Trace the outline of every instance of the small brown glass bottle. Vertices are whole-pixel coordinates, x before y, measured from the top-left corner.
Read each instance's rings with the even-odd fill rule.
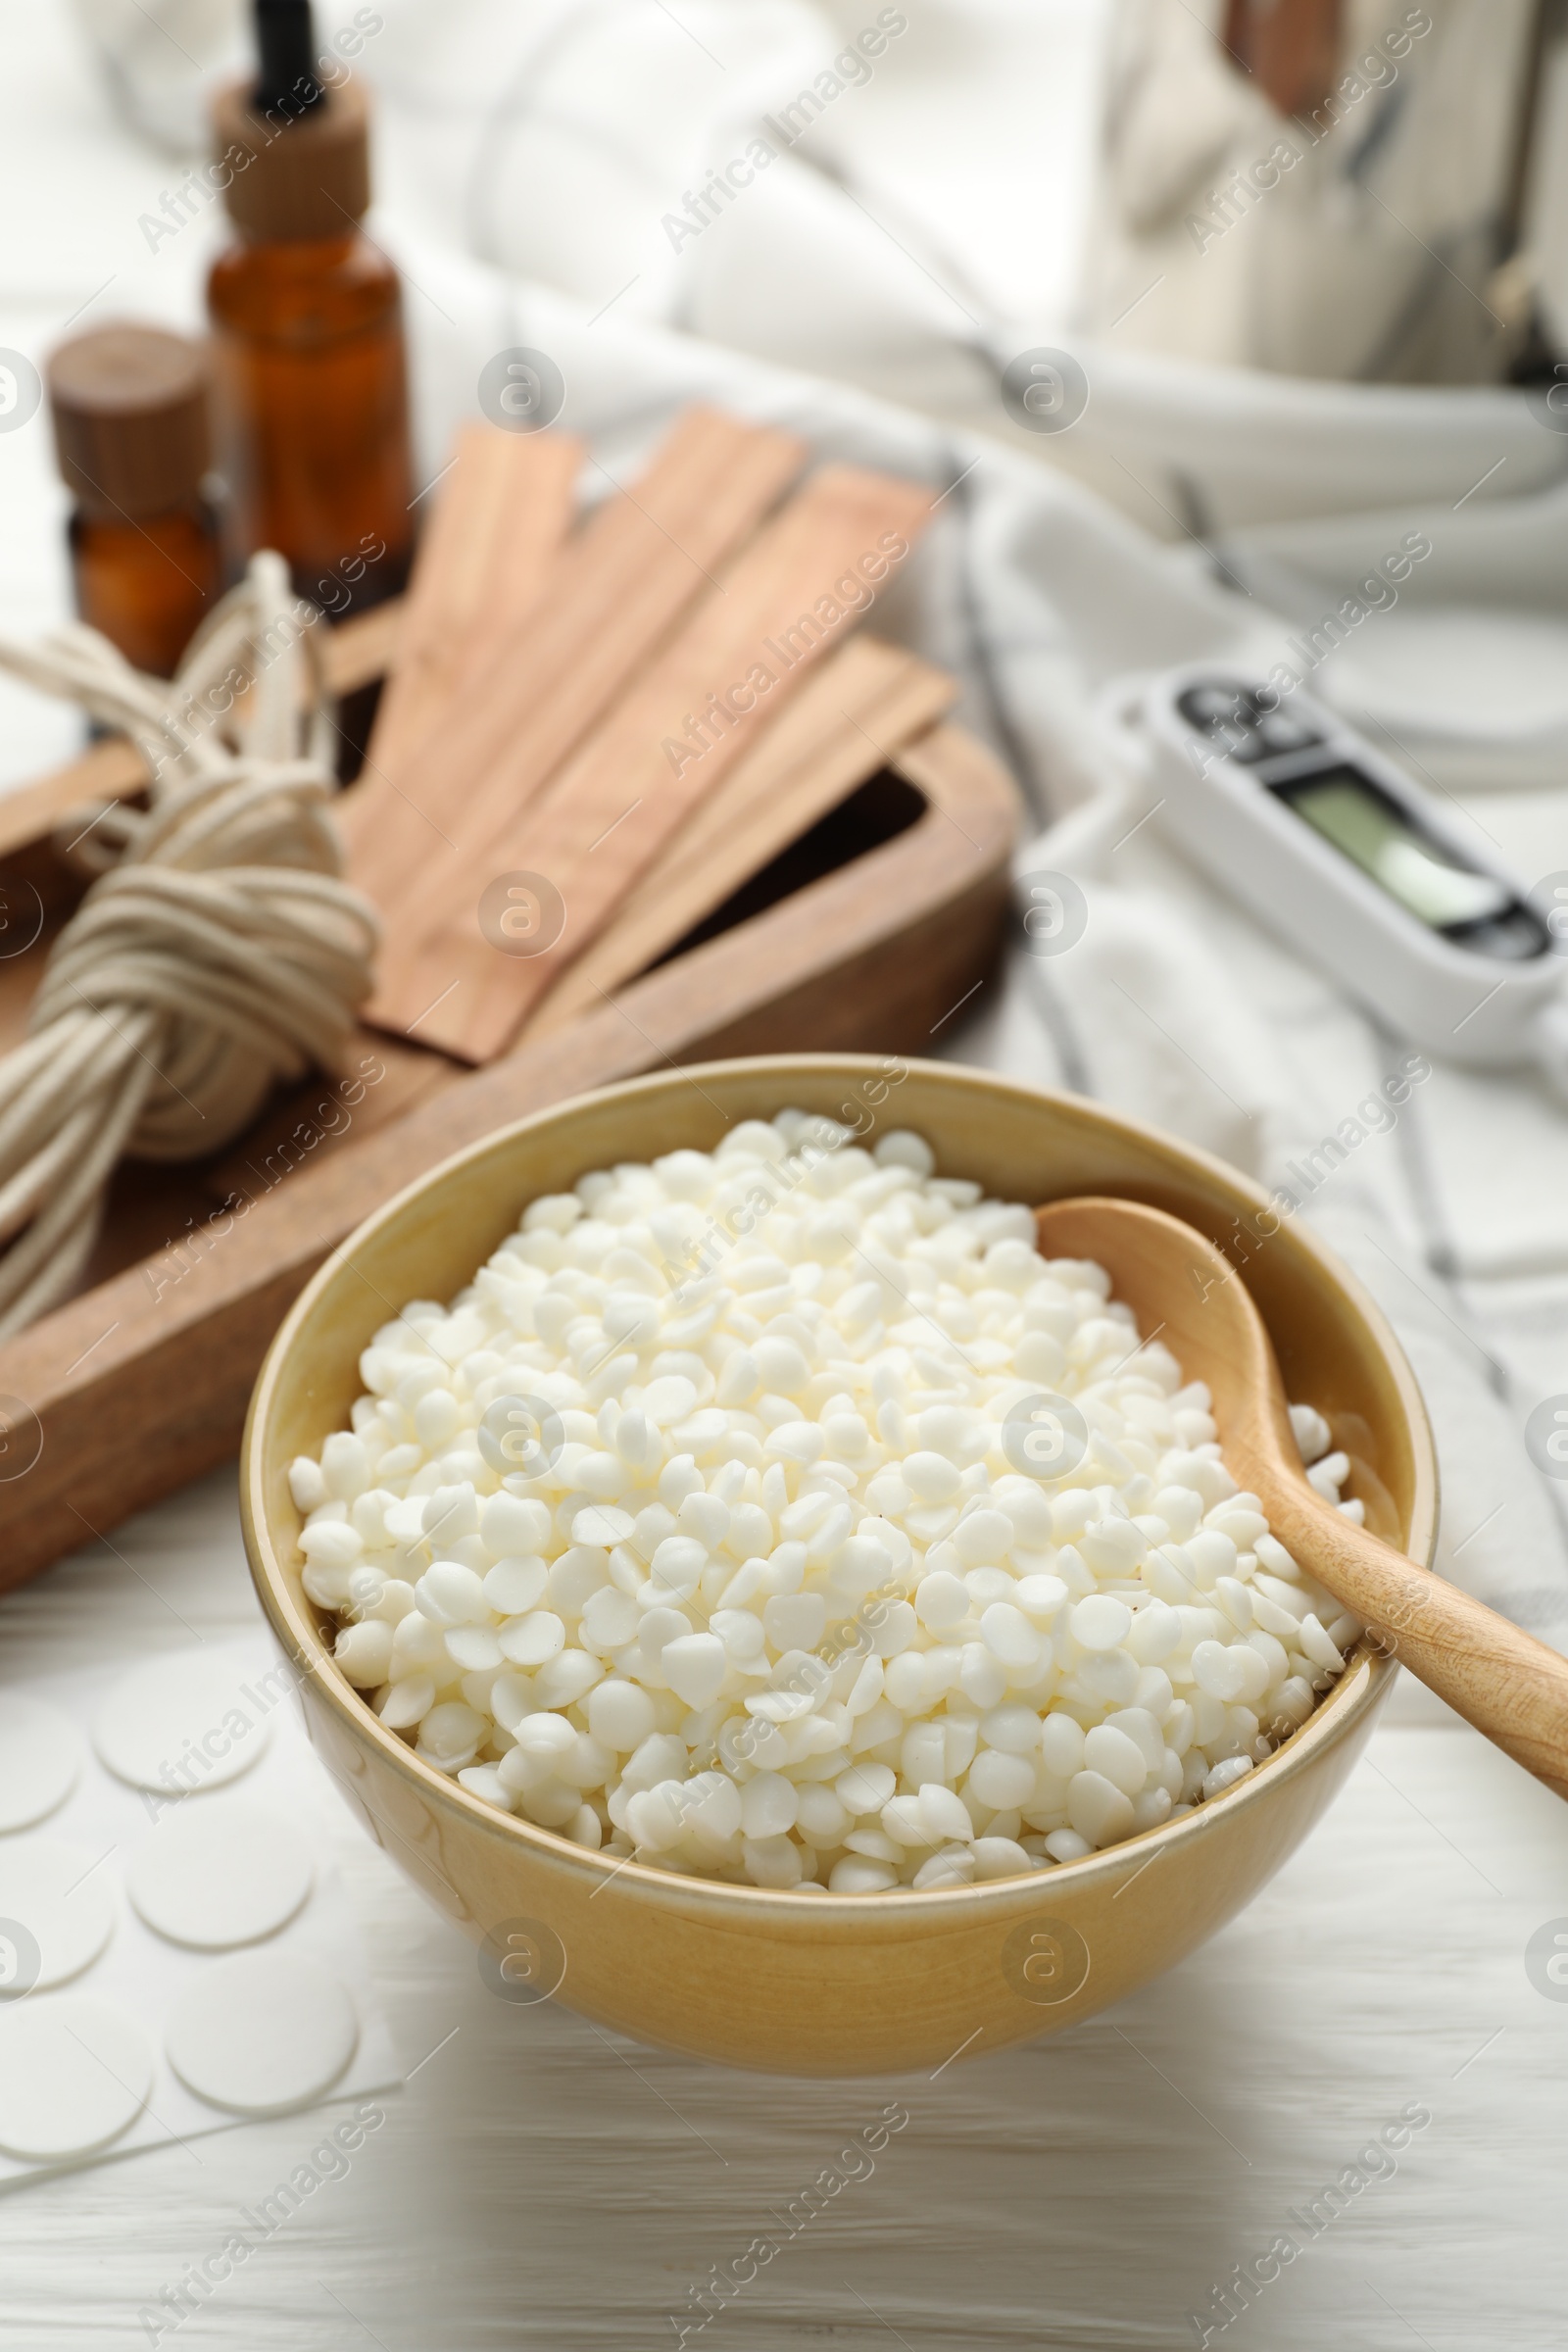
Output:
[[[181,337],[150,327],[123,323],[87,332],[59,348],[47,365],[48,383],[60,469],[76,502],[69,529],[75,600],[80,617],[108,637],[137,669],[171,677],[195,628],[220,590],[220,519],[201,488],[211,464],[208,368],[203,351]]]
[[[237,555],[274,547],[289,561],[297,590],[331,613],[363,609],[403,587],[411,556],[413,486],[400,284],[394,267],[359,226],[369,200],[368,107],[362,89],[345,76],[327,89],[316,78],[309,5],[258,0],[261,78],[220,92],[214,106],[217,165],[238,239],[217,259],[209,282],[223,471],[233,499]]]

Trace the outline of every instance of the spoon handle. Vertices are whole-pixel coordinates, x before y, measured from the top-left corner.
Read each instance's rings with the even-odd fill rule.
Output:
[[[1380,1642],[1463,1717],[1560,1796],[1568,1799],[1568,1660],[1454,1586],[1350,1522],[1297,1480],[1279,1479],[1264,1505],[1272,1529],[1303,1566],[1364,1622]]]

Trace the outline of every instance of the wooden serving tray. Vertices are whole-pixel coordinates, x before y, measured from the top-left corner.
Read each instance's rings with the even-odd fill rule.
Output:
[[[924,1052],[990,974],[1001,943],[1020,804],[1011,781],[987,751],[952,724],[937,722],[840,798],[654,964],[477,1071],[368,1030],[358,1090],[326,1081],[266,1113],[250,1136],[208,1164],[122,1167],[87,1289],[0,1348],[0,1590],[15,1584],[236,1452],[252,1383],[277,1322],[313,1271],[374,1206],[443,1158],[507,1123],[588,1089],[668,1063],[783,1050]],[[0,803],[0,869],[11,913],[44,910],[38,943],[0,963],[0,1047],[19,1038],[50,940],[84,888],[62,856],[56,828],[89,801],[135,796],[145,781],[136,752],[118,738]],[[327,685],[343,696],[381,677],[395,655],[401,609],[391,604],[337,627],[325,642]]]

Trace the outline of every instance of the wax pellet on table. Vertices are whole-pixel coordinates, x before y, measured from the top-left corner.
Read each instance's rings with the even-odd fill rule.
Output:
[[[283,1819],[239,1799],[223,1796],[189,1802],[167,1817],[132,1859],[125,1880],[132,1906],[147,1925],[171,1940],[200,1949],[225,1949],[269,1937],[295,1916],[311,1890],[314,1873],[309,1851]]]
[[[52,2164],[90,2154],[118,2139],[142,2110],[152,2084],[153,2051],[139,2024],[118,2004],[80,1991],[0,2007],[0,2148],[15,2157]]]
[[[194,2094],[232,2113],[261,2116],[286,2112],[324,2094],[343,2074],[358,2047],[359,2021],[349,1990],[335,1974],[315,1960],[285,1951],[240,1952],[214,1964],[180,1995],[165,2022],[165,2050],[176,2075]]]
[[[108,1860],[107,1846],[99,1850],[74,1842],[33,1837],[0,1846],[0,1932],[14,1950],[22,1941],[13,1932],[20,1927],[37,1947],[36,1962],[24,1948],[18,1956],[39,1990],[60,1984],[81,1974],[101,1954],[114,1933],[115,1919],[112,1879],[101,1866]]]
[[[74,1725],[62,1712],[21,1690],[0,1694],[0,1834],[29,1827],[56,1811],[77,1785],[83,1758],[83,1742]]]
[[[139,1788],[192,1790],[216,1788],[251,1770],[265,1751],[270,1733],[270,1715],[280,1694],[275,1668],[247,1684],[237,1663],[225,1654],[189,1649],[148,1661],[130,1670],[107,1694],[92,1728],[93,1742],[101,1761],[120,1778]]]

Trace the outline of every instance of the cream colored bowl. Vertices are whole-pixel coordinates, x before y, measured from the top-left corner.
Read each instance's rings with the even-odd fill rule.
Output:
[[[357,1359],[373,1331],[413,1298],[448,1298],[466,1284],[536,1195],[566,1189],[586,1170],[717,1142],[731,1122],[794,1106],[923,1133],[945,1172],[978,1179],[993,1196],[1029,1202],[1080,1192],[1124,1194],[1170,1209],[1222,1241],[1264,1196],[1216,1160],[1081,1102],[942,1063],[885,1063],[873,1057],[813,1055],[734,1060],[642,1079],[569,1102],[465,1152],[390,1201],[328,1259],[283,1322],[256,1386],[240,1481],[247,1549],[265,1608],[301,1676],[315,1744],[370,1832],[427,1896],[483,1948],[479,1964],[503,1998],[554,1995],[591,2019],[675,2050],[771,2072],[827,2076],[940,2065],[1080,2022],[1188,1955],[1258,1891],[1328,1806],[1365,1741],[1395,1667],[1361,1652],[1299,1734],[1237,1787],[1177,1822],[1044,1875],[922,1894],[805,1897],[677,1877],[590,1853],[468,1795],[384,1728],[330,1663],[330,1636],[302,1590],[287,1464],[344,1423],[360,1388]],[[1430,1431],[1413,1378],[1383,1317],[1348,1272],[1305,1231],[1288,1222],[1255,1252],[1246,1276],[1272,1332],[1292,1398],[1319,1406],[1349,1452],[1370,1519],[1429,1562],[1436,1536],[1437,1481]]]

